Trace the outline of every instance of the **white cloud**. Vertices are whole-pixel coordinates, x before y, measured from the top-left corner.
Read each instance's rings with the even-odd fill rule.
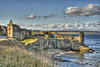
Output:
[[[81,26],[77,23],[76,22],[74,26],[76,27],[80,27]]]
[[[83,24],[75,23],[75,24],[29,24],[29,25],[26,25],[24,26],[22,24],[19,24],[20,25],[20,27],[24,27],[25,28],[25,27],[29,29],[33,29],[33,30],[66,30],[67,31],[73,30],[73,31],[77,30],[77,31],[100,31],[100,22],[97,22],[97,23],[89,23],[89,22]],[[21,25],[22,25],[22,26]]]
[[[25,18],[28,19],[32,19],[36,18],[36,16],[32,14],[27,17]]]
[[[100,15],[100,5],[98,4],[88,4],[88,5],[81,7],[67,7],[69,8],[65,9],[65,13],[70,16],[87,16],[96,15]]]

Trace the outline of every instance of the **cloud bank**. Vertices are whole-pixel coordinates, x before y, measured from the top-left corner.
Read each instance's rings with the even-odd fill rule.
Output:
[[[6,26],[8,23],[9,22],[4,22],[0,21],[0,25],[2,25]]]
[[[88,4],[88,5],[81,7],[67,7],[69,8],[65,9],[65,12],[64,10],[65,14],[69,15],[70,16],[89,16],[96,15],[100,15],[100,5],[98,4]]]
[[[87,22],[89,23],[78,24],[80,23],[70,24],[28,24],[30,25],[18,24],[18,25],[23,28],[27,28],[33,30],[60,30],[73,31],[100,31],[100,22],[95,23],[91,23]]]
[[[0,24],[4,23],[8,23],[9,22],[4,22],[0,21]]]

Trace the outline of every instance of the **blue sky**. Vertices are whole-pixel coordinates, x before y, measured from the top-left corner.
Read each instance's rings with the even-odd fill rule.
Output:
[[[79,22],[80,23],[85,23],[89,22],[92,23],[99,22],[100,20],[100,15],[83,16],[70,16],[64,13],[64,10],[69,7],[81,7],[85,6],[89,4],[99,4],[100,6],[100,0],[0,0],[0,22],[9,22],[10,18],[11,20],[11,17],[14,23],[17,23],[20,24],[18,23],[27,24],[25,25],[30,24],[71,24]],[[27,17],[29,16],[32,15],[36,16],[36,18],[32,19],[28,19]],[[43,16],[47,16],[50,15],[53,14],[53,17],[48,17],[47,19],[43,18]],[[37,17],[41,16],[40,17],[40,18]],[[66,16],[65,18],[63,17]]]

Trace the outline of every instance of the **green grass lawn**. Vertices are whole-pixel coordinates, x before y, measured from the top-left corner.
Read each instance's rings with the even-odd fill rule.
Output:
[[[36,37],[32,37],[32,39],[26,39],[19,42],[21,42],[27,44],[25,45],[33,43],[37,41],[37,38]]]

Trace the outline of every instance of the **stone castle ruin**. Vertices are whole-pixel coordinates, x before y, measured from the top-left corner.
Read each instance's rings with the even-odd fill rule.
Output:
[[[7,36],[10,37],[11,37],[22,40],[23,39],[26,37],[31,36],[29,35],[33,36],[35,34],[33,33],[37,33],[30,30],[25,29],[21,29],[18,25],[14,24],[13,23],[11,19],[9,23],[7,26]],[[75,37],[68,35],[64,35],[58,34],[56,31],[55,36],[55,38],[60,39],[67,39],[71,41],[75,40],[79,41],[79,42],[84,44],[84,33],[82,32],[79,33],[79,37]],[[40,35],[42,33],[43,35],[42,36],[49,38],[49,37],[53,37],[53,33],[52,32],[40,32]]]
[[[76,32],[79,33],[79,36],[64,35],[62,34],[72,33],[76,33],[74,32],[63,32],[49,31],[34,31],[25,29],[21,29],[18,25],[14,24],[13,23],[11,19],[9,23],[7,26],[8,27],[3,28],[5,27],[0,27],[3,29],[0,29],[2,33],[7,34],[7,37],[10,38],[14,38],[18,40],[24,40],[22,39],[32,38],[33,36],[37,37],[37,41],[33,43],[30,44],[31,46],[33,44],[33,46],[38,47],[40,49],[52,48],[53,49],[67,49],[65,48],[70,49],[75,49],[75,50],[79,49],[80,46],[84,46],[87,47],[84,43],[84,33],[82,32]],[[2,30],[5,29],[4,31]],[[6,31],[8,32],[5,32]]]
[[[79,36],[76,37],[68,35],[62,35],[57,33],[56,31],[55,36],[55,37],[50,36],[52,35],[51,32],[45,32],[43,34],[46,36],[42,37],[38,37],[37,41],[38,39],[37,44],[38,42],[37,47],[40,49],[49,49],[47,48],[54,49],[63,49],[68,50],[72,49],[75,50],[79,50],[80,48],[78,47],[82,46],[87,47],[84,43],[84,33],[82,32],[79,33]],[[45,38],[44,39],[44,37],[45,37]]]
[[[38,39],[37,44],[38,42],[37,47],[39,49],[49,49],[47,48],[54,49],[58,49],[69,50],[73,49],[71,50],[79,50],[80,48],[78,47],[82,46],[87,47],[84,43],[84,33],[80,32],[79,37],[75,37],[67,35],[60,35],[61,34],[59,34],[55,36],[57,37],[53,38],[48,37],[48,38],[38,37]],[[61,36],[63,37],[61,38],[60,36]],[[47,35],[45,36],[47,37]],[[34,46],[36,46],[35,44]],[[76,38],[78,39],[75,39]]]
[[[63,35],[56,33],[55,34],[55,38],[60,39],[67,39],[71,41],[75,40],[79,41],[79,42],[84,44],[84,33],[82,32],[80,32],[78,37],[74,37],[69,35]]]
[[[26,38],[27,37],[32,36],[30,37],[35,36],[37,36],[37,40],[39,48],[43,49],[46,48],[50,48],[48,47],[58,49],[66,48],[70,47],[71,48],[77,48],[74,46],[78,46],[83,45],[84,47],[84,33],[83,32],[79,32],[79,36],[77,37],[76,37],[69,35],[64,35],[60,34],[57,32],[45,32],[41,31],[39,32],[35,31],[37,32],[31,30],[23,29],[21,29],[18,25],[14,24],[13,23],[11,19],[9,23],[7,26],[7,36],[11,38],[15,38],[19,40],[22,40]],[[52,35],[55,34],[55,37]]]
[[[22,40],[23,39],[26,37],[29,37],[27,36],[31,35],[31,31],[26,29],[21,29],[18,25],[14,24],[13,23],[11,19],[9,23],[7,26],[7,36],[13,38],[11,37]]]

